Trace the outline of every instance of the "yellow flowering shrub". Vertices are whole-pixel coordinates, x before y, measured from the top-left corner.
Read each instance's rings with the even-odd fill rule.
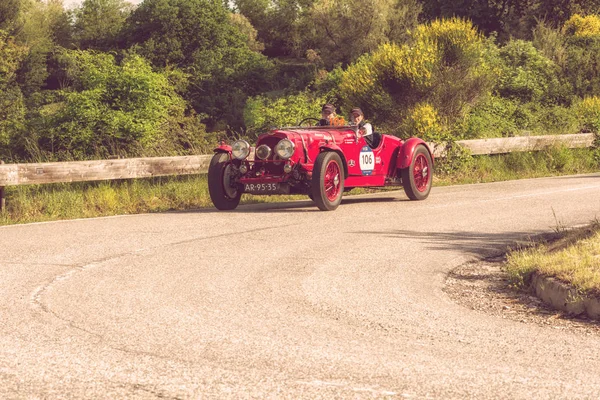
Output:
[[[566,34],[581,38],[594,37],[600,36],[600,16],[594,14],[583,17],[578,14],[574,14],[564,25],[563,29]]]
[[[411,33],[412,39],[409,44],[402,45],[387,43],[380,46],[373,52],[362,57],[343,72],[340,83],[340,94],[348,107],[360,106],[375,123],[384,122],[383,129],[403,135],[412,134],[423,134],[431,136],[441,135],[442,130],[426,125],[405,124],[413,118],[427,116],[439,122],[441,115],[445,118],[455,117],[472,104],[474,98],[489,91],[493,83],[491,63],[487,62],[488,58],[486,43],[471,22],[456,18],[420,25]]]
[[[447,130],[444,126],[436,108],[426,102],[418,104],[413,108],[410,111],[404,123],[403,136],[417,136],[427,141],[442,142],[448,139],[447,134]]]
[[[481,46],[483,38],[470,21],[465,20],[458,18],[450,18],[452,19],[436,20],[428,24],[418,26],[414,35],[417,43],[434,43],[443,57],[442,61],[448,64],[452,64],[460,61],[466,56],[481,50]]]

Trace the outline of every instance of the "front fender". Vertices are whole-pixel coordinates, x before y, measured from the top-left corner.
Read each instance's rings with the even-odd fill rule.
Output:
[[[398,156],[396,165],[401,169],[409,167],[412,161],[415,150],[418,145],[422,145],[426,148],[430,155],[433,161],[433,154],[426,142],[419,138],[414,137],[409,139],[403,144]]]
[[[214,153],[231,153],[232,151],[232,147],[229,145],[221,144],[223,145],[220,145],[213,150]]]
[[[335,144],[330,143],[320,146],[320,152],[327,151],[333,151],[339,154],[340,157],[342,161],[344,170],[345,177],[348,177],[349,171],[348,173],[348,168],[346,159],[344,154],[340,147]]]

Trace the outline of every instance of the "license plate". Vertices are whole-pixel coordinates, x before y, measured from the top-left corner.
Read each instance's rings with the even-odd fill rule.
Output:
[[[259,183],[255,184],[245,184],[245,192],[249,193],[258,194],[262,194],[277,193],[280,191],[280,187],[279,183]]]

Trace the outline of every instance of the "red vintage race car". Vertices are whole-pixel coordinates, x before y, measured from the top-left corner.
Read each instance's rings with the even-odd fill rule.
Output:
[[[402,186],[410,200],[422,200],[428,197],[432,185],[433,155],[427,144],[419,138],[411,138],[405,141],[393,136],[374,133],[366,138],[356,126],[303,126],[275,129],[259,137],[253,155],[251,146],[245,140],[238,140],[230,146],[223,143],[217,148],[209,166],[208,179],[210,198],[218,210],[231,210],[237,207],[243,193],[258,195],[291,194],[306,194],[312,199],[320,210],[326,211],[335,210],[340,203],[344,192],[359,187],[375,187]]]

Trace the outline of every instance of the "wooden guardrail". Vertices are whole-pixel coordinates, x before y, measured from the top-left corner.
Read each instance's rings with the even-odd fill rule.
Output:
[[[459,145],[469,150],[472,155],[483,155],[500,154],[513,152],[536,151],[542,150],[554,146],[561,145],[570,148],[582,148],[591,147],[596,136],[592,133],[586,133],[584,134],[546,135],[540,136],[526,136],[502,138],[477,139],[473,140],[462,140],[455,142]],[[445,146],[442,144],[430,144],[436,157],[443,157],[445,152]]]
[[[197,155],[195,156],[160,157],[107,160],[45,163],[4,164],[0,161],[0,210],[4,210],[4,186],[32,184],[63,183],[89,181],[143,178],[172,175],[184,175],[206,173],[211,159],[212,155]],[[594,140],[594,134],[571,134],[567,135],[534,136],[469,140],[460,141],[456,143],[470,150],[471,154],[478,155],[540,150],[557,145],[563,145],[570,148],[577,148],[590,147]],[[436,157],[444,157],[445,145],[431,144]]]

